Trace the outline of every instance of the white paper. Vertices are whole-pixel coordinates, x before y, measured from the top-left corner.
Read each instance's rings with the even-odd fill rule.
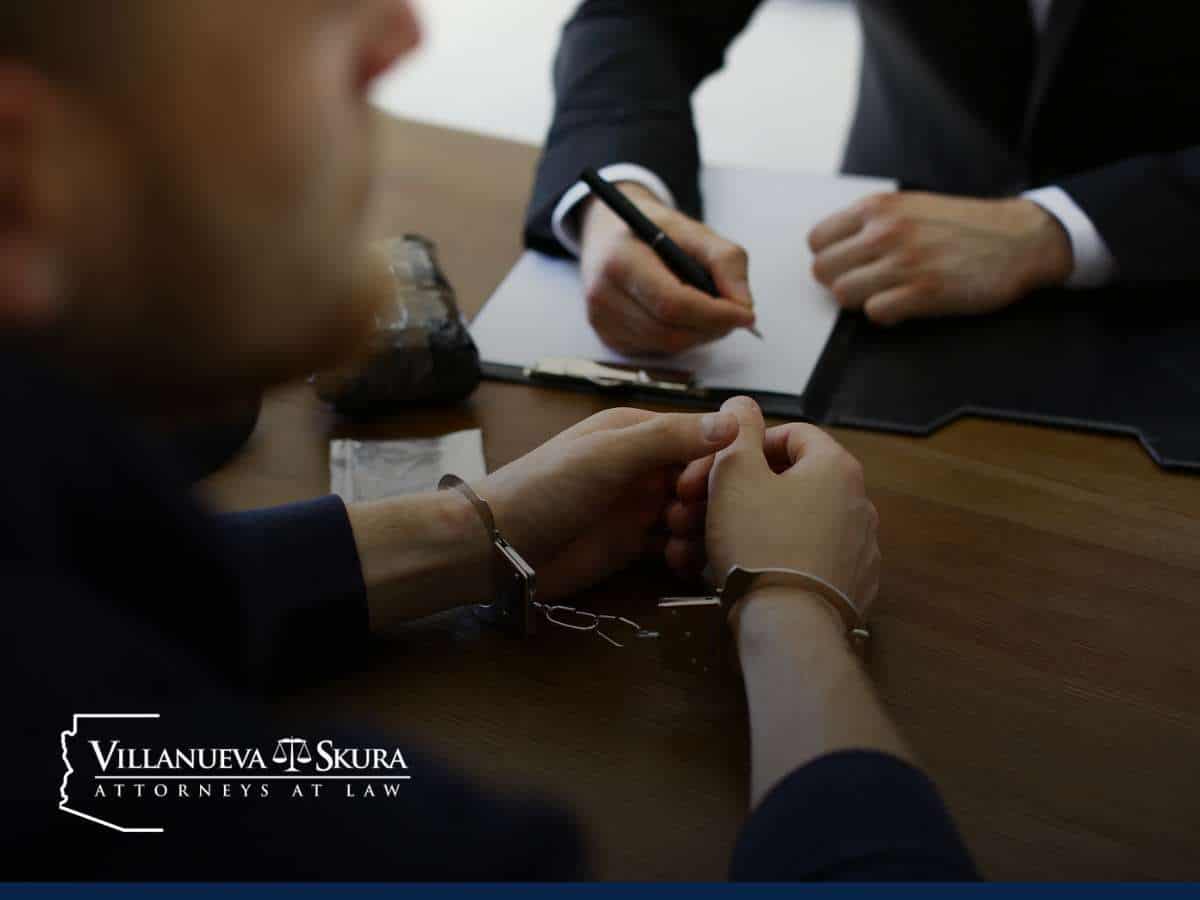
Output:
[[[362,441],[342,439],[332,441],[330,459],[331,491],[348,503],[373,500],[433,490],[443,474],[452,473],[471,483],[486,476],[481,430],[470,429],[435,438],[385,441]]]
[[[708,223],[719,232],[747,248],[750,256],[750,281],[762,342],[743,329],[669,360],[626,358],[605,347],[588,324],[577,263],[529,252],[523,255],[474,321],[471,330],[484,361],[523,368],[547,357],[570,357],[605,362],[630,362],[689,370],[707,388],[754,392],[803,393],[835,324],[839,309],[829,293],[813,279],[806,235],[817,222],[866,195],[894,189],[895,183],[886,180],[714,167],[705,170],[702,179]]]

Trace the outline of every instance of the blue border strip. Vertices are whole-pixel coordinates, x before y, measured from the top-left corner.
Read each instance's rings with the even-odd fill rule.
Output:
[[[162,884],[0,884],[0,896],[46,900],[54,898],[185,898],[191,900],[208,897],[235,898],[262,897],[333,898],[434,898],[440,900],[463,896],[509,900],[555,897],[647,897],[695,900],[718,897],[743,896],[756,898],[797,897],[848,900],[881,897],[923,900],[964,896],[984,897],[993,900],[1010,897],[1030,898],[1045,897],[1067,898],[1086,897],[1095,900],[1110,898],[1200,898],[1200,883],[1148,883],[1113,884],[1081,883],[903,884],[733,884],[687,883],[475,884]]]

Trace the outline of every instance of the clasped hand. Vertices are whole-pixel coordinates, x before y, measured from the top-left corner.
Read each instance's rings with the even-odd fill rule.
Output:
[[[671,568],[684,577],[696,578],[708,564],[719,575],[732,565],[793,567],[817,575],[838,586],[865,608],[873,600],[878,578],[877,515],[865,492],[861,466],[827,434],[812,426],[792,424],[766,429],[757,403],[738,397],[710,414],[661,414],[632,409],[614,409],[594,415],[478,483],[475,490],[491,504],[500,530],[537,570],[540,594],[547,599],[559,599],[600,579],[645,554],[661,554]]]

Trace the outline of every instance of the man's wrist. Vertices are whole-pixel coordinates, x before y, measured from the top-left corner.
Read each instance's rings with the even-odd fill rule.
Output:
[[[367,589],[373,627],[381,627],[461,605],[487,600],[493,588],[491,571],[492,551],[486,530],[468,501],[456,492],[436,492],[350,505],[348,512]]]
[[[493,545],[492,538],[478,511],[464,495],[456,490],[441,490],[434,495],[440,503],[439,518],[446,537],[455,547],[451,565],[463,567],[469,581],[479,584],[482,598],[490,596],[494,589],[493,564]]]
[[[778,652],[781,648],[792,653],[805,645],[828,646],[839,652],[851,653],[847,639],[845,622],[829,600],[817,593],[793,586],[768,584],[753,589],[744,596],[731,613],[730,622],[735,634],[739,655],[744,660],[756,656]]]
[[[580,238],[581,246],[588,242],[588,234],[598,217],[608,217],[621,227],[625,227],[618,217],[593,195],[591,193],[578,204],[576,212],[576,231]],[[634,204],[644,211],[646,206],[662,202],[654,192],[638,182],[622,182],[614,183]]]
[[[1029,231],[1031,235],[1030,250],[1025,282],[1021,287],[1021,293],[1027,293],[1040,288],[1064,285],[1070,278],[1074,268],[1074,254],[1069,234],[1060,221],[1039,204],[1029,198],[1017,198],[1013,202],[1021,205],[1022,211],[1030,220]]]
[[[1024,192],[1023,197],[1034,202],[1057,221],[1068,237],[1072,253],[1072,269],[1063,286],[1072,289],[1083,289],[1100,287],[1111,282],[1116,276],[1117,263],[1104,239],[1087,213],[1067,191],[1056,185],[1048,185]]]
[[[591,196],[589,187],[582,181],[577,181],[560,197],[551,214],[551,230],[563,248],[576,257],[580,256],[580,227],[583,223],[579,208]],[[600,176],[613,184],[623,185],[634,184],[642,185],[656,201],[668,207],[675,207],[673,195],[667,184],[653,172],[639,165],[627,163],[604,165],[599,171]]]

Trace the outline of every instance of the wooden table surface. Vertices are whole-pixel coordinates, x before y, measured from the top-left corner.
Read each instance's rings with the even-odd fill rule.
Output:
[[[885,568],[875,618],[871,670],[885,703],[941,788],[983,870],[994,879],[1200,879],[1200,478],[1164,473],[1133,440],[979,420],[963,420],[924,440],[843,429],[835,434],[865,464],[870,492],[879,509]],[[593,874],[618,879],[721,879],[746,806],[748,761],[744,704],[734,681],[713,683],[665,669],[647,643],[618,650],[593,637],[548,629],[529,641],[510,640],[480,629],[462,610],[421,623],[382,649],[369,668],[287,702],[292,710],[355,717],[422,743],[495,783],[549,790],[574,808],[589,838]],[[434,239],[467,313],[474,314],[515,260],[536,148],[413,123],[387,121],[382,233],[420,231]],[[599,397],[486,382],[466,405],[347,432],[300,386],[271,395],[249,450],[203,488],[222,507],[245,508],[315,496],[328,491],[328,438],[332,435],[411,437],[482,427],[490,470],[606,405]],[[578,599],[647,617],[666,575],[650,566],[620,576]]]

